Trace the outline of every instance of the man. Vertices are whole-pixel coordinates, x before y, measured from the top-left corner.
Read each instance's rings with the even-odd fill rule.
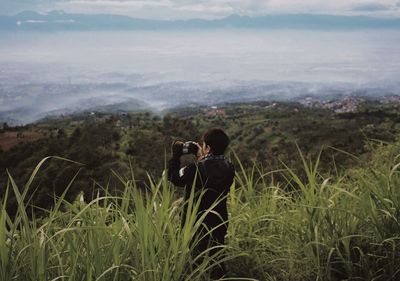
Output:
[[[173,154],[168,163],[168,179],[177,186],[181,187],[185,187],[185,200],[189,199],[192,187],[195,188],[195,200],[201,192],[205,192],[201,199],[198,211],[198,217],[207,212],[207,214],[203,222],[203,226],[199,231],[200,237],[204,236],[196,246],[194,256],[195,256],[213,247],[225,244],[225,236],[227,232],[228,223],[227,200],[227,195],[232,184],[235,173],[233,165],[225,159],[224,154],[229,144],[229,138],[223,130],[219,129],[211,129],[205,133],[202,140],[203,144],[201,148],[197,143],[190,143],[174,142],[172,149]],[[193,163],[185,167],[181,168],[180,157],[184,154],[192,153],[198,156],[198,163]],[[211,273],[211,279],[216,280],[226,275],[223,265],[215,268]],[[218,247],[214,249],[210,249],[210,256],[215,255],[219,251]],[[186,205],[185,207],[183,219],[185,217],[186,209]],[[211,212],[209,208],[214,206]]]

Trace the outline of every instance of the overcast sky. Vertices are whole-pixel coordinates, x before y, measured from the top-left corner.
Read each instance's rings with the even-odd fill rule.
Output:
[[[34,10],[40,12],[46,12],[52,10],[63,10],[67,12],[93,13],[121,14],[142,18],[171,19],[206,18],[218,18],[227,16],[233,14],[246,15],[251,16],[282,13],[315,13],[347,15],[353,15],[358,14],[383,17],[400,17],[400,0],[0,0],[0,14],[14,14],[24,10]]]

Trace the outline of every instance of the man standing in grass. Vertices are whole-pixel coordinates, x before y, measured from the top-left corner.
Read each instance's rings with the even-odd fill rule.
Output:
[[[172,158],[168,163],[168,179],[177,186],[185,188],[185,200],[189,199],[192,187],[195,188],[195,198],[203,192],[200,203],[197,213],[198,217],[207,212],[203,225],[199,231],[200,237],[203,237],[196,246],[194,256],[209,250],[209,255],[213,256],[217,254],[221,248],[217,247],[225,244],[225,236],[227,232],[228,223],[227,200],[227,195],[232,184],[235,173],[234,167],[230,162],[226,160],[224,154],[229,144],[229,138],[222,129],[212,129],[203,134],[202,145],[192,142],[183,143],[181,142],[174,142],[172,149]],[[184,154],[195,154],[198,158],[198,162],[181,168],[180,157]],[[225,269],[222,263],[221,265],[214,268],[211,273],[211,279],[216,280],[222,278],[225,274]],[[185,205],[184,218],[186,213],[186,207]]]

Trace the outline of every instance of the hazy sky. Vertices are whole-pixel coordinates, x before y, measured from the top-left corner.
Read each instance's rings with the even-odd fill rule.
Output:
[[[214,18],[223,17],[232,14],[248,15],[250,16],[281,13],[317,13],[347,15],[361,15],[400,17],[400,0],[0,0],[0,14],[13,14],[25,10],[33,10],[41,12],[46,12],[52,10],[63,10],[67,12],[120,14],[144,18],[167,19],[208,18]]]

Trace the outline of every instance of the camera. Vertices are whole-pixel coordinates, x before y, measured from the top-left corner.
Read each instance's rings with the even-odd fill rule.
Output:
[[[173,153],[176,155],[185,155],[190,154],[197,155],[199,149],[198,144],[192,141],[183,142],[179,141],[175,141],[173,145]]]

